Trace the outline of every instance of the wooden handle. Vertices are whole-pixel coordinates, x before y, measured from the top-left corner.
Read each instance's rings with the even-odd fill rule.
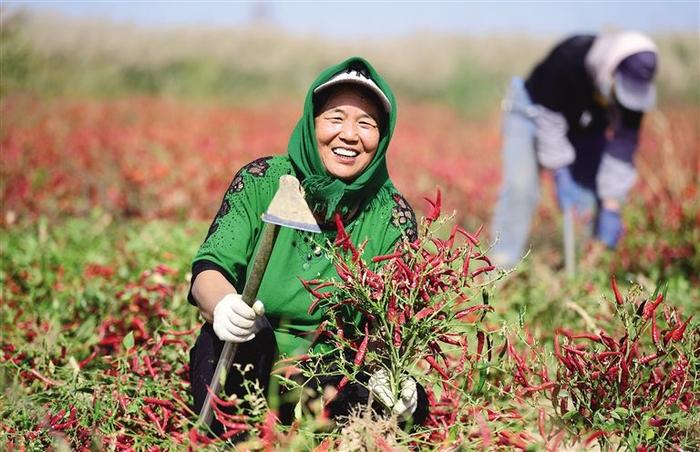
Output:
[[[265,223],[262,237],[249,275],[242,294],[242,299],[248,306],[252,306],[256,299],[258,290],[265,272],[279,228],[278,226],[271,224]],[[203,425],[210,426],[213,418],[213,410],[211,404],[212,394],[219,395],[221,389],[225,384],[228,374],[229,369],[235,356],[238,344],[232,342],[226,341],[219,359],[211,382],[209,386],[211,391],[208,393],[199,415],[198,424]]]
[[[565,264],[565,270],[568,277],[574,277],[576,270],[576,258],[574,213],[572,207],[567,207],[564,212],[563,223],[563,235]]]

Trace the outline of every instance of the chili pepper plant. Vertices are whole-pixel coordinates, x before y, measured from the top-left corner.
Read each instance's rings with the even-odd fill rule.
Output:
[[[564,328],[558,330],[554,339],[554,353],[558,361],[557,384],[551,391],[553,406],[566,426],[575,434],[586,434],[585,445],[597,440],[602,447],[615,446],[623,449],[652,450],[692,450],[698,448],[700,409],[700,333],[697,320],[666,304],[663,291],[658,290],[651,298],[642,297],[640,288],[633,289],[624,297],[619,289],[614,276],[611,281],[614,297],[612,302],[615,324],[611,329],[601,328],[596,332],[575,333]]]
[[[343,375],[336,389],[341,391],[350,381],[356,381],[359,372],[373,373],[383,369],[388,372],[393,393],[399,395],[400,381],[410,375],[426,388],[432,406],[426,425],[434,427],[445,424],[444,416],[454,424],[458,417],[460,399],[464,393],[479,392],[486,376],[479,369],[485,369],[487,333],[483,321],[485,315],[493,309],[488,302],[497,275],[479,240],[480,229],[472,234],[455,223],[447,235],[439,239],[438,232],[450,219],[441,215],[441,197],[439,189],[436,198],[429,201],[431,208],[420,224],[420,235],[415,240],[403,239],[391,254],[373,257],[369,263],[363,259],[363,244],[352,243],[340,219],[336,216],[337,238],[329,254],[337,271],[338,279],[303,281],[313,298],[309,311],[324,309],[326,319],[317,333],[334,346],[330,354],[337,356],[331,368]],[[448,413],[444,404],[449,400],[455,410]],[[349,312],[360,313],[358,319]]]

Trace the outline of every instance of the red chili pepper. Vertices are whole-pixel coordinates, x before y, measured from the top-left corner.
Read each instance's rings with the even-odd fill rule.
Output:
[[[524,389],[524,393],[543,391],[551,388],[555,386],[556,384],[557,383],[551,381],[549,382],[543,383],[539,385],[526,387]]]
[[[164,407],[162,407],[162,414],[163,414],[162,418],[160,422],[161,428],[163,431],[167,431],[167,425],[170,418],[170,414],[171,412],[168,408]]]
[[[545,433],[544,422],[545,424],[545,410],[542,408],[539,409],[538,420],[538,429],[540,434],[543,438],[546,436]]]
[[[29,369],[29,373],[44,383],[49,386],[55,386],[60,385],[60,383],[52,380],[44,376],[40,373],[34,369]]]
[[[146,329],[145,324],[140,318],[136,317],[135,316],[132,320],[132,325],[138,330],[139,334],[139,335],[143,340],[147,339],[151,337]]]
[[[309,306],[309,307],[307,310],[307,314],[311,315],[316,309],[321,301],[321,299],[320,298],[316,298]]]
[[[123,395],[116,392],[116,389],[113,394],[117,400],[124,411],[125,413],[127,410],[127,406],[126,397]]]
[[[589,333],[580,333],[578,334],[571,334],[569,337],[572,339],[588,339],[599,343],[603,342],[600,336],[595,334]]]
[[[453,338],[445,334],[445,335],[440,336],[438,340],[440,341],[451,345],[460,346],[462,345],[462,342],[458,339]]]
[[[618,348],[617,344],[614,339],[610,336],[603,330],[601,330],[599,334],[604,343],[609,349],[613,350],[617,350]]]
[[[588,352],[581,350],[577,350],[579,349],[569,346],[563,346],[564,350],[567,352],[581,356],[587,356],[588,354]]]
[[[657,349],[659,349],[660,343],[660,331],[657,325],[656,318],[656,316],[652,316],[652,325],[651,329],[652,337],[653,342]]]
[[[158,431],[163,435],[164,431],[160,424],[160,423],[154,412],[153,412],[149,406],[144,406],[143,410],[148,417],[156,426]]]
[[[149,397],[144,397],[143,400],[148,403],[162,406],[170,408],[173,408],[173,405],[171,401],[157,398]]]
[[[196,327],[190,329],[181,331],[175,331],[171,330],[167,331],[163,331],[162,334],[164,335],[181,336],[192,335],[196,329]]]
[[[493,307],[485,304],[481,304],[479,305],[473,306],[457,312],[455,315],[455,319],[460,319],[478,310],[483,310],[492,312],[494,310]]]
[[[478,331],[476,335],[477,335],[477,355],[479,359],[481,359],[485,341],[485,335],[483,331]]]
[[[549,451],[555,451],[559,450],[559,446],[561,443],[566,432],[567,431],[563,429],[558,432],[546,446],[546,450]]]
[[[466,237],[469,242],[471,242],[472,245],[477,246],[479,245],[479,241],[478,238],[471,234],[461,227],[458,227],[457,230],[459,232]]]
[[[401,325],[402,324],[398,323],[394,325],[393,342],[393,343],[396,348],[400,348],[402,343],[401,329]]]
[[[151,377],[154,378],[156,377],[156,374],[152,366],[151,360],[149,356],[145,355],[143,358],[144,363],[146,366]]]
[[[655,312],[660,303],[663,301],[663,295],[664,294],[660,293],[654,302],[650,304],[646,304],[644,307],[643,314],[642,313],[643,318],[648,320]]]
[[[461,272],[462,276],[465,276],[469,274],[469,269],[472,249],[471,245],[469,249],[466,253],[466,257],[462,266],[462,270]]]
[[[432,356],[427,356],[423,359],[425,359],[431,367],[435,370],[446,380],[450,380],[450,377],[446,372],[436,361]]]
[[[600,430],[594,432],[588,436],[584,442],[584,446],[588,446],[594,441],[598,438],[606,435],[606,431],[600,431]]]
[[[624,301],[623,297],[620,292],[617,285],[616,279],[614,275],[612,275],[611,278],[611,283],[615,298],[618,305],[622,305]]]
[[[140,362],[138,355],[134,354],[130,363],[130,370],[134,373],[138,375],[143,375],[143,373],[141,369]]]
[[[559,340],[559,336],[558,332],[555,332],[554,341],[554,352],[555,356],[561,360],[563,359],[563,355],[561,353],[561,348]]]
[[[448,361],[448,358],[437,343],[436,341],[432,341],[428,343],[428,347],[432,350],[435,356],[439,356],[447,365]]]
[[[354,361],[354,365],[359,366],[362,362],[366,353],[369,340],[368,326],[365,322],[364,328],[364,332],[365,336],[363,340],[358,348]]]
[[[522,450],[526,450],[527,446],[523,440],[515,433],[505,430],[501,430],[503,431],[498,432],[499,439],[498,443],[505,446],[513,446]]]
[[[688,324],[693,317],[692,314],[686,321],[675,328],[671,330],[664,335],[664,346],[670,341],[675,342],[682,340],[685,331]]]
[[[466,338],[463,338],[460,344],[461,348],[460,357],[457,364],[457,372],[461,373],[467,360],[469,356],[468,345]]]
[[[343,376],[343,377],[336,388],[339,393],[349,382],[349,378],[347,376]]]
[[[617,366],[612,366],[607,369],[606,374],[608,377],[612,377],[616,375],[619,371],[621,369]]]
[[[397,314],[397,300],[395,295],[390,295],[387,305],[387,318],[390,323],[396,323],[398,315]]]
[[[59,412],[52,416],[48,415],[44,418],[44,420],[48,426],[52,426],[58,422],[66,413],[66,409],[61,409]]]
[[[438,219],[441,213],[441,192],[438,186],[435,201],[434,201],[426,197],[424,199],[430,204],[431,208],[426,216],[426,220],[429,224]]]
[[[484,449],[488,449],[492,441],[492,437],[491,432],[482,414],[477,412],[474,416],[476,419],[478,426],[479,424],[479,429]]]
[[[348,240],[349,242],[349,237],[347,234],[343,224],[341,215],[337,212],[334,216],[334,220],[337,230],[336,239],[334,243],[335,246],[339,245],[343,245],[344,250],[347,251],[345,247]]]
[[[421,320],[433,314],[441,309],[447,302],[448,301],[443,301],[443,302],[436,304],[438,305],[430,306],[424,308],[418,312],[415,316],[415,320]]]
[[[649,420],[649,424],[654,427],[659,427],[663,426],[666,422],[665,420],[654,416]]]
[[[372,262],[381,262],[381,261],[393,259],[401,257],[403,253],[401,251],[397,251],[391,254],[376,256],[372,258]]]
[[[473,278],[477,276],[482,273],[491,271],[495,269],[495,266],[491,265],[489,265],[480,268],[471,273],[471,277]]]
[[[616,351],[609,351],[605,352],[601,352],[597,354],[593,355],[593,357],[597,359],[599,361],[609,357],[620,356],[622,355],[622,352]]]
[[[98,349],[95,349],[88,357],[84,359],[79,362],[78,367],[82,369],[83,368],[96,357],[98,353]]]
[[[244,431],[248,430],[251,427],[246,424],[240,424],[235,423],[231,424],[225,425],[227,431],[220,436],[221,439],[225,440],[229,439],[234,436],[239,434]]]
[[[476,259],[484,262],[489,266],[493,265],[490,259],[487,255],[483,254],[477,257],[476,258]]]
[[[639,361],[640,364],[646,364],[651,361],[659,357],[658,353],[654,353],[649,355],[648,355],[641,358]]]

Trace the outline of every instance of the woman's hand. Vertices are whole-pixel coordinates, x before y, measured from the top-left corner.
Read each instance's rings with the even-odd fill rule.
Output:
[[[410,417],[415,412],[418,403],[417,390],[417,382],[411,377],[407,376],[401,381],[400,396],[393,408],[393,412],[400,417],[405,418]]]
[[[263,303],[257,299],[251,308],[244,302],[239,294],[231,293],[224,296],[216,305],[213,312],[213,329],[219,339],[236,343],[241,343],[249,341],[254,338],[257,332],[262,329],[265,323],[264,315],[265,311]]]
[[[417,388],[415,379],[409,376],[404,376],[401,381],[399,399],[395,397],[391,389],[390,378],[388,371],[382,368],[370,376],[368,387],[372,393],[383,405],[392,410],[395,414],[401,418],[408,418],[415,412],[418,401]]]

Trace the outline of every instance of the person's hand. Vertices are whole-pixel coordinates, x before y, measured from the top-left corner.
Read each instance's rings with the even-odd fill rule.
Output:
[[[406,377],[401,381],[399,398],[393,408],[393,412],[401,418],[408,418],[415,412],[418,402],[417,382],[411,377]]]
[[[412,377],[406,376],[401,381],[399,399],[395,397],[391,389],[390,378],[388,371],[382,368],[370,376],[368,384],[369,389],[376,398],[386,407],[392,410],[398,416],[402,418],[407,418],[415,412],[418,401],[416,381]]]
[[[218,302],[213,311],[213,329],[219,339],[236,343],[243,343],[253,339],[264,323],[264,305],[260,300],[256,300],[251,308],[244,302],[239,294],[232,293],[226,295]]]
[[[599,211],[596,227],[596,238],[605,244],[609,248],[615,248],[622,234],[622,223],[621,216],[619,211],[603,208]]]
[[[574,207],[578,197],[579,188],[572,176],[569,167],[562,167],[554,170],[554,178],[557,198],[559,206],[562,210],[566,210],[567,208]]]

